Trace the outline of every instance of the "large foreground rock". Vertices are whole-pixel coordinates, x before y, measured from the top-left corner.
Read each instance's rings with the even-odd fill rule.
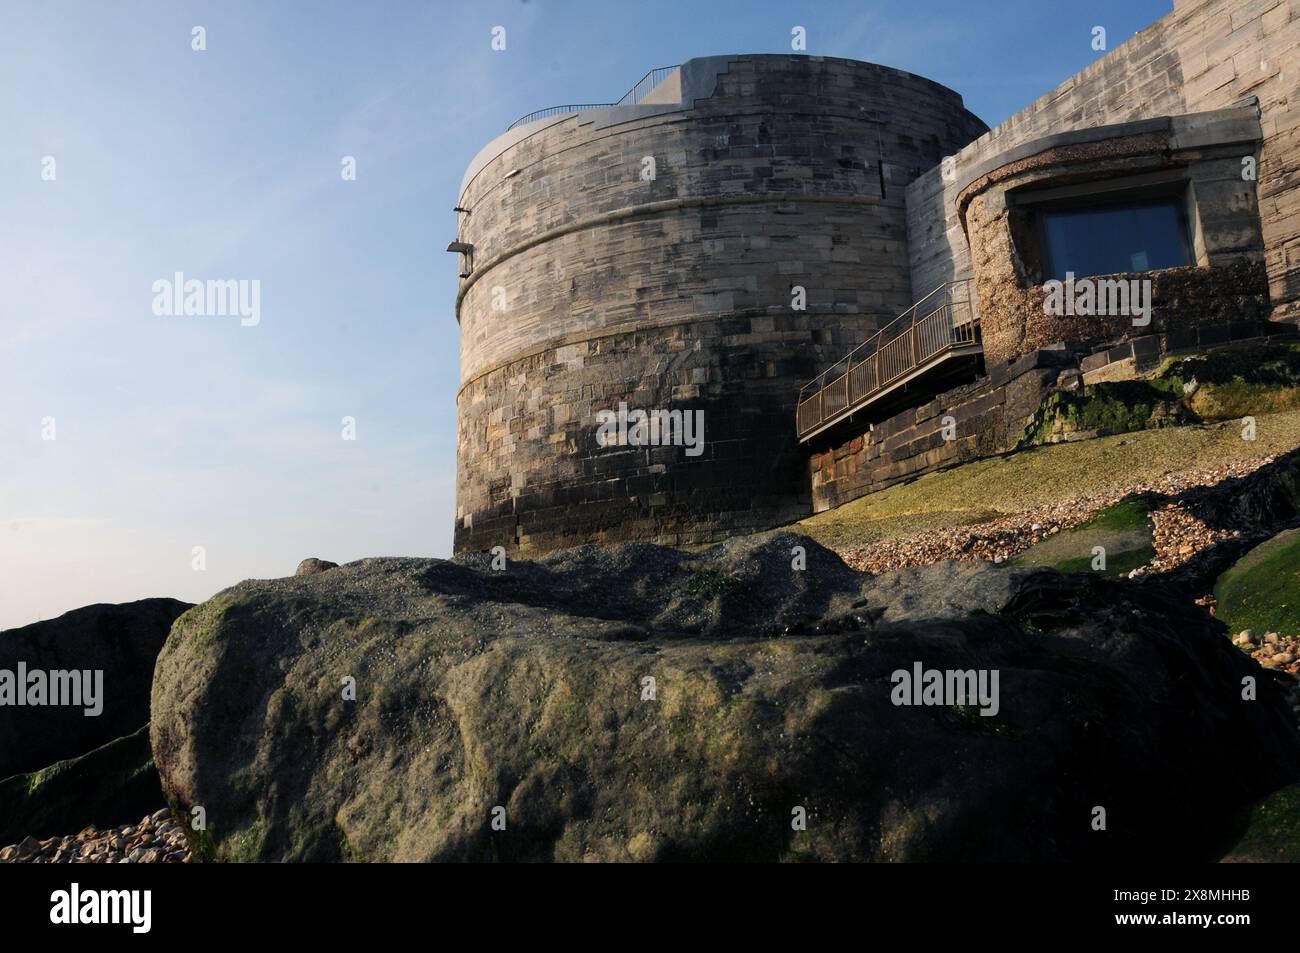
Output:
[[[37,771],[60,761],[79,756],[142,728],[149,720],[149,699],[155,660],[175,619],[191,605],[171,598],[154,598],[116,605],[99,604],[73,610],[54,619],[0,632],[0,669],[16,673],[22,661],[28,671],[62,671],[103,670],[103,702],[101,714],[88,717],[84,707],[0,707],[0,779],[16,774]]]
[[[170,802],[183,812],[202,805],[209,829],[193,846],[204,856],[234,860],[722,860],[958,860],[1211,859],[1231,845],[1229,816],[1300,775],[1300,740],[1277,689],[1202,610],[1160,586],[950,562],[875,579],[855,573],[807,538],[779,535],[689,555],[645,544],[573,549],[494,573],[485,558],[365,560],[312,576],[242,583],[182,616],[159,657],[153,690],[152,750]],[[918,663],[930,669],[997,669],[1000,710],[987,718],[970,705],[895,706],[890,674]],[[1259,700],[1242,700],[1244,677],[1258,679]],[[807,570],[791,569],[795,545],[807,549]],[[356,681],[356,701],[343,695],[348,678]]]

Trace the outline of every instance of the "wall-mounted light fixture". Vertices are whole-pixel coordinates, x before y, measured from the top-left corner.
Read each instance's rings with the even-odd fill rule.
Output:
[[[457,241],[451,241],[447,247],[446,252],[458,253],[465,256],[463,260],[468,270],[461,272],[458,276],[463,279],[468,278],[472,269],[472,259],[474,248],[474,244]]]

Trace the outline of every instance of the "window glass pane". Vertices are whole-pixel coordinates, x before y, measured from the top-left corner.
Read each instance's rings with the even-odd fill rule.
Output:
[[[1171,200],[1137,204],[1051,210],[1044,212],[1045,263],[1048,276],[1063,281],[1068,270],[1078,277],[1170,268],[1189,264],[1186,236],[1179,201]]]

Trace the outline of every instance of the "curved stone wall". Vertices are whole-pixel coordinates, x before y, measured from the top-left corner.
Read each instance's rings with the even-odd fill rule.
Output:
[[[856,61],[797,56],[740,56],[689,61],[680,72],[681,102],[597,110],[549,118],[518,128],[487,147],[470,167],[461,195],[460,241],[473,246],[457,302],[461,333],[456,550],[499,545],[529,553],[584,542],[632,539],[691,544],[787,522],[811,512],[805,462],[794,437],[794,407],[800,385],[911,303],[903,189],[910,180],[985,130],[951,90],[910,74]],[[606,446],[597,438],[599,410],[617,410],[621,401],[631,409],[704,411],[704,442],[697,456],[678,446]],[[792,308],[795,285],[806,289],[806,310]]]

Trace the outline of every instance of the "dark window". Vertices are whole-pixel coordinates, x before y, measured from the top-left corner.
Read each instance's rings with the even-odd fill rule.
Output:
[[[1079,277],[1154,270],[1191,264],[1186,217],[1183,203],[1175,198],[1136,203],[1078,206],[1044,210],[1041,214],[1045,277],[1064,280],[1067,271]]]

